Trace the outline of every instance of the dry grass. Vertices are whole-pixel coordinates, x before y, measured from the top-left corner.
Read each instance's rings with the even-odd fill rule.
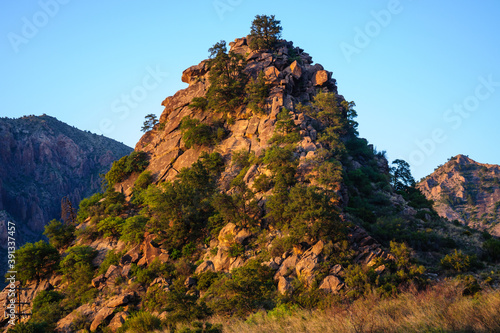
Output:
[[[390,299],[380,299],[375,296],[365,298],[348,305],[340,305],[321,311],[295,311],[293,315],[276,318],[269,316],[264,313],[253,315],[250,320],[212,318],[212,323],[223,323],[225,333],[284,332],[282,333],[305,332],[317,333],[336,332],[463,332],[500,332],[500,290],[491,290],[482,292],[473,297],[466,297],[462,296],[463,287],[447,281],[422,292],[409,291]]]

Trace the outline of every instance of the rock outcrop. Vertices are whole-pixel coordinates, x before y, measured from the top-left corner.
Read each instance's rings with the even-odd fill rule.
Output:
[[[500,226],[498,222],[500,215],[500,166],[479,163],[462,154],[452,158],[446,163],[438,168],[430,175],[421,181],[417,186],[428,199],[434,201],[434,208],[439,215],[451,221],[456,220],[471,227],[483,230],[488,230],[496,236],[500,236]]]
[[[207,198],[215,213],[199,223],[190,220],[191,213],[199,207],[184,207],[185,200],[175,203],[186,209],[175,215],[186,219],[179,222],[173,217],[162,217],[144,202],[135,203],[131,188],[139,175],[135,172],[114,187],[122,189],[129,200],[119,216],[124,219],[140,214],[147,218],[146,231],[140,230],[141,236],[134,244],[127,244],[113,235],[106,239],[76,240],[80,244],[86,244],[99,251],[92,264],[97,268],[111,250],[121,255],[89,278],[89,286],[96,295],[91,306],[83,304],[57,323],[57,332],[69,332],[72,328],[71,323],[79,318],[90,324],[91,332],[106,328],[114,332],[124,323],[129,313],[169,299],[168,293],[181,290],[187,295],[196,297],[213,292],[204,288],[215,279],[230,279],[237,276],[236,268],[256,267],[265,271],[266,283],[284,296],[319,288],[322,294],[346,294],[351,287],[346,283],[351,265],[381,275],[396,259],[362,228],[351,221],[356,219],[346,210],[350,193],[338,174],[363,168],[364,164],[371,164],[371,173],[383,173],[382,180],[387,178],[388,166],[384,157],[373,154],[373,149],[357,138],[354,127],[350,127],[345,98],[338,94],[335,79],[320,64],[313,64],[311,56],[290,42],[280,41],[274,52],[250,50],[247,38],[240,38],[230,43],[231,51],[244,56],[244,73],[254,79],[262,71],[269,90],[262,112],[252,112],[245,103],[232,110],[230,116],[208,110],[189,107],[194,98],[205,97],[210,85],[208,60],[184,70],[181,80],[190,86],[163,100],[164,110],[157,125],[140,139],[135,148],[148,154],[150,163],[145,170],[151,173],[154,185],[176,180],[180,171],[193,165],[205,153],[218,153],[224,163],[224,169],[214,182],[217,194],[230,201],[237,190],[234,181],[237,177],[256,199],[241,198],[242,211],[237,203],[226,208],[235,214],[222,215],[226,207],[218,208],[212,202],[215,196]],[[292,185],[284,185],[285,192],[300,189],[312,194],[307,213],[296,223],[273,223],[266,213],[270,206],[270,196],[276,194],[264,185],[258,186],[258,180],[276,178],[282,174],[273,174],[270,164],[262,162],[268,149],[290,152],[291,157],[279,157],[279,163],[290,164]],[[198,120],[204,124],[222,123],[226,135],[210,145],[187,145],[180,126],[184,117]],[[335,105],[334,126],[329,127],[317,117],[312,109],[314,97],[325,92]],[[167,235],[169,228],[176,224],[192,224],[204,232],[203,236],[193,237],[194,231],[179,234],[180,241],[174,245]],[[360,156],[342,158],[334,154],[335,145],[342,147],[350,139],[362,145]],[[286,147],[270,140],[280,131],[280,122],[288,122],[292,128],[293,143]],[[42,287],[33,285],[25,299],[30,303],[39,288],[49,288],[48,283],[57,290],[64,290],[65,283],[48,280]],[[249,152],[253,162],[245,168],[231,160],[235,153]],[[91,229],[94,217],[101,221],[103,214],[87,219],[85,226]],[[328,166],[321,181],[316,178],[322,165]],[[330,141],[324,137],[327,127],[340,133],[330,133]],[[401,201],[393,206],[406,207],[404,199],[400,196],[394,198]],[[157,314],[160,319],[170,315],[168,311]],[[292,214],[301,215],[301,206]],[[376,184],[362,184],[371,189]],[[287,200],[300,200],[290,195]]]

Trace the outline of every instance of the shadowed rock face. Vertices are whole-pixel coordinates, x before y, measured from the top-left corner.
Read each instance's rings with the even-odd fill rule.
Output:
[[[419,183],[418,186],[426,197],[435,202],[434,207],[441,216],[453,220],[457,220],[477,229],[487,230],[496,235],[500,235],[500,226],[496,225],[500,216],[500,166],[479,163],[463,155],[457,155]]]
[[[40,239],[45,226],[51,219],[60,218],[61,200],[66,195],[77,209],[80,200],[100,190],[100,174],[108,171],[113,161],[131,152],[131,148],[108,138],[82,131],[61,122],[55,118],[44,115],[39,117],[29,116],[16,119],[0,118],[0,224],[7,223],[8,220],[16,222],[16,242],[19,247],[26,242]],[[0,239],[6,238],[6,228],[1,228]],[[5,248],[7,242],[1,242],[1,247]]]

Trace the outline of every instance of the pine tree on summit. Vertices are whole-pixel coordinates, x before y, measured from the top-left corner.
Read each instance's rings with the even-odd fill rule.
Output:
[[[253,50],[259,50],[272,49],[281,37],[282,28],[279,20],[276,20],[274,15],[269,16],[265,15],[257,15],[252,23],[250,36],[251,36],[249,47]]]

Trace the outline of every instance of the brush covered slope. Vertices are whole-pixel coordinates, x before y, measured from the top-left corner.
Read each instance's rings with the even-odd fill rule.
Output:
[[[496,237],[500,235],[499,223],[500,219],[500,166],[479,163],[462,154],[451,158],[447,163],[438,168],[430,175],[419,182],[418,186],[424,195],[435,203],[434,207],[440,216],[447,218],[451,221],[456,220],[473,228],[481,230],[487,230]]]
[[[410,286],[422,289],[438,275],[465,273],[475,269],[484,239],[479,233],[465,235],[463,227],[444,223],[433,209],[431,204],[415,187],[406,162],[397,160],[390,169],[386,158],[356,132],[354,104],[339,94],[331,72],[312,62],[311,56],[288,41],[263,37],[254,33],[231,43],[229,52],[223,40],[209,49],[210,58],[184,71],[181,79],[190,86],[163,101],[164,110],[158,122],[137,144],[134,152],[116,162],[106,175],[107,191],[81,201],[77,227],[65,225],[47,231],[50,243],[31,244],[18,251],[19,278],[28,289],[23,295],[33,313],[32,319],[22,325],[61,332],[88,331],[111,332],[169,330],[197,321],[194,328],[185,328],[184,332],[220,332],[222,327],[205,322],[218,318],[247,318],[256,312],[295,309],[324,309],[372,294],[389,297]],[[466,281],[477,283],[473,276]]]

